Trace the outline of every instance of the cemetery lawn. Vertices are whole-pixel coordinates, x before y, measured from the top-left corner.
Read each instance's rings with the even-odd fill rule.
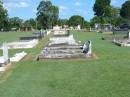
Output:
[[[35,48],[34,49],[26,50],[29,54],[25,59],[18,63],[13,66],[14,68],[5,73],[0,79],[0,97],[129,97],[130,95],[130,48],[127,48],[119,47],[107,41],[101,40],[102,35],[101,33],[79,32],[73,32],[74,35],[76,39],[82,41],[82,43],[88,40],[92,40],[94,55],[95,53],[98,58],[99,59],[92,59],[84,60],[86,59],[70,60],[59,60],[61,61],[53,60],[48,60],[38,61],[40,62],[35,61],[36,55],[38,55],[43,46],[47,43],[49,36],[40,41],[39,45]],[[12,49],[11,53],[14,52]],[[0,36],[1,38],[1,33]],[[7,35],[9,34],[4,34]]]
[[[25,32],[27,33],[23,32],[0,32],[0,43],[7,42],[12,42],[20,39],[19,38],[19,37],[24,36],[28,36],[32,34],[31,32]]]

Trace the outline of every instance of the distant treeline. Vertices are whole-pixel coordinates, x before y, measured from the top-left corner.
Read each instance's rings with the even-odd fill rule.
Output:
[[[48,0],[46,1],[42,0],[39,4],[37,8],[36,18],[35,19],[31,18],[27,20],[20,19],[19,17],[15,17],[11,18],[8,16],[8,11],[3,7],[3,3],[4,2],[0,1],[0,30],[5,31],[13,30],[17,30],[21,29],[21,28],[25,30],[26,29],[51,29],[56,25],[62,26],[66,25],[69,27],[74,27],[78,25],[80,25],[82,29],[83,28],[94,27],[95,24],[110,24],[114,26],[118,26],[124,23],[129,23],[130,19],[130,1],[126,1],[122,6],[121,8],[117,8],[111,5],[111,0],[96,0],[94,6],[93,5],[93,10],[95,14],[95,15],[90,21],[86,21],[83,17],[79,15],[75,15],[71,17],[68,19],[60,19],[59,16],[59,7],[52,4],[52,2]],[[87,9],[86,10],[87,12]]]

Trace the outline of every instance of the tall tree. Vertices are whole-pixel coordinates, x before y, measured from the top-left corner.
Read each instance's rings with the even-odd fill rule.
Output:
[[[93,8],[93,10],[94,10],[95,14],[97,16],[101,18],[101,21],[103,19],[103,17],[105,17],[109,15],[108,11],[105,11],[108,10],[110,6],[111,0],[96,0],[96,1]],[[107,13],[106,13],[107,12]],[[102,22],[102,21],[101,22]]]
[[[56,6],[52,5],[51,1],[47,0],[49,1],[45,0],[42,0],[39,5],[37,9],[38,13],[37,11],[37,19],[39,23],[42,27],[42,28],[47,29],[52,28],[53,25],[57,22],[59,14],[59,8]]]
[[[107,8],[106,6],[105,13],[105,17],[106,15],[105,19],[106,19],[108,23],[113,24],[112,22],[116,19],[120,17],[120,9],[112,6],[108,6]]]
[[[8,17],[7,11],[8,10],[4,9],[3,4],[4,3],[0,0],[0,29],[4,28],[5,25],[7,21],[7,15]]]
[[[111,18],[115,18],[120,17],[120,8],[112,6],[111,5],[110,12],[110,16]]]
[[[84,18],[78,15],[75,15],[71,17],[70,18],[68,22],[69,26],[73,26],[74,27],[78,25],[80,25],[83,29],[85,21]]]
[[[121,17],[120,14],[120,8],[114,7],[112,6],[110,11],[110,15],[111,19],[109,20],[111,20],[111,24],[114,26],[118,26],[122,24],[123,23],[127,23],[127,20]]]
[[[120,15],[124,18],[128,19],[130,23],[130,1],[126,1],[122,6],[121,10],[120,11]]]
[[[51,13],[51,22],[52,24],[51,23],[52,27],[57,24],[59,16],[59,8],[56,6],[51,6],[51,11],[50,9]]]

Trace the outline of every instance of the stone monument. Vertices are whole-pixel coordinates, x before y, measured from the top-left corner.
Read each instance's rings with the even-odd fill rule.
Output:
[[[8,64],[9,60],[8,51],[8,47],[6,43],[3,43],[3,55],[5,63],[6,64]]]

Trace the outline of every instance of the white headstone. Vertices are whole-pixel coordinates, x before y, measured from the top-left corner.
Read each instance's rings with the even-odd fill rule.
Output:
[[[53,30],[60,30],[61,28],[61,27],[57,25],[53,27]]]
[[[92,29],[90,26],[90,31],[91,33]]]
[[[130,40],[130,29],[128,33],[128,37]]]
[[[5,62],[8,62],[9,57],[8,56],[8,47],[6,43],[3,43],[3,55]]]
[[[77,30],[81,30],[81,26],[79,24],[77,27]]]
[[[92,53],[92,44],[90,40],[89,48],[88,55],[91,55]]]

